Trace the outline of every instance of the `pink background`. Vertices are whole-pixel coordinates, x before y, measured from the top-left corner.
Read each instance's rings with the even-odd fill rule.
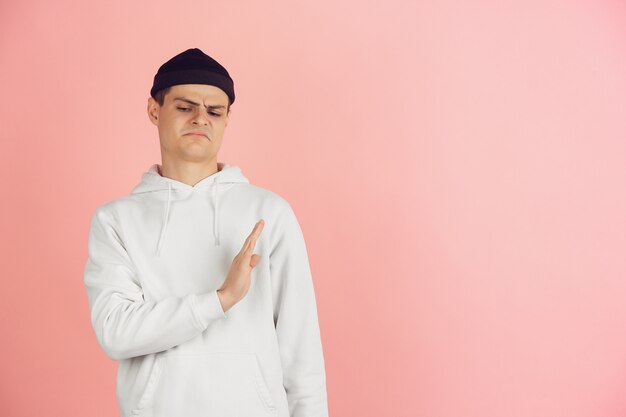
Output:
[[[293,1],[3,2],[0,6],[1,98],[0,110],[2,197],[0,335],[0,415],[5,416],[115,416],[115,363],[104,355],[91,328],[83,277],[89,220],[97,205],[129,193],[149,165],[160,161],[157,132],[144,110],[155,71],[165,60],[190,47],[199,47],[225,65],[235,80],[237,97],[218,160],[238,165],[253,183],[276,191],[292,202],[305,234],[314,277],[326,361],[330,416],[381,417],[624,416],[626,412],[626,9],[624,1]]]

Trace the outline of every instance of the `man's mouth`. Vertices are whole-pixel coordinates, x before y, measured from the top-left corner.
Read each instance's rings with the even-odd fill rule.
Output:
[[[202,132],[190,132],[185,134],[186,135],[202,136],[208,139],[208,135],[206,133]]]

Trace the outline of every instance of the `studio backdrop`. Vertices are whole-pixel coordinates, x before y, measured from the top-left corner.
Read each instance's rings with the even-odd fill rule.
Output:
[[[83,278],[90,218],[97,206],[130,193],[148,166],[160,162],[158,135],[145,110],[153,75],[160,64],[182,50],[197,47],[224,63],[233,77],[237,94],[218,160],[240,166],[251,182],[279,193],[292,204],[305,236],[314,283],[325,359],[330,417],[616,417],[626,415],[626,8],[624,1],[344,1],[193,1],[85,2],[5,1],[0,6],[0,173],[2,178],[0,335],[0,416],[116,416],[116,362],[105,356],[92,330]]]

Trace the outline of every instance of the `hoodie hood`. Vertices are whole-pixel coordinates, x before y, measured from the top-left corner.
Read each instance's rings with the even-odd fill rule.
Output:
[[[184,183],[161,175],[161,166],[158,164],[151,165],[147,172],[142,174],[141,182],[132,190],[131,194],[155,193],[167,192],[168,196],[167,201],[164,205],[162,225],[159,239],[157,243],[155,251],[157,256],[160,255],[160,251],[166,236],[167,227],[169,220],[170,207],[173,199],[178,195],[185,196],[192,192],[210,192],[210,197],[212,201],[214,209],[214,225],[213,229],[215,245],[220,245],[218,224],[219,220],[219,193],[224,191],[236,183],[249,183],[248,178],[244,176],[240,168],[227,163],[217,162],[218,171],[211,175],[201,180],[193,186]]]

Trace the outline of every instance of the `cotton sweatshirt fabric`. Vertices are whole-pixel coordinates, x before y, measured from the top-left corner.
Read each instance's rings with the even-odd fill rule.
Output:
[[[290,204],[278,194],[250,183],[239,167],[220,162],[217,172],[203,179],[193,186],[162,176],[160,164],[152,165],[129,195],[103,204],[97,208],[91,220],[84,277],[90,308],[91,321],[98,343],[110,358],[118,361],[116,396],[121,417],[328,417],[326,377],[314,289],[307,251],[301,228]],[[224,312],[217,294],[227,275],[233,260],[259,219],[265,219],[265,224],[254,250],[261,260],[252,270],[249,291],[243,299]]]

